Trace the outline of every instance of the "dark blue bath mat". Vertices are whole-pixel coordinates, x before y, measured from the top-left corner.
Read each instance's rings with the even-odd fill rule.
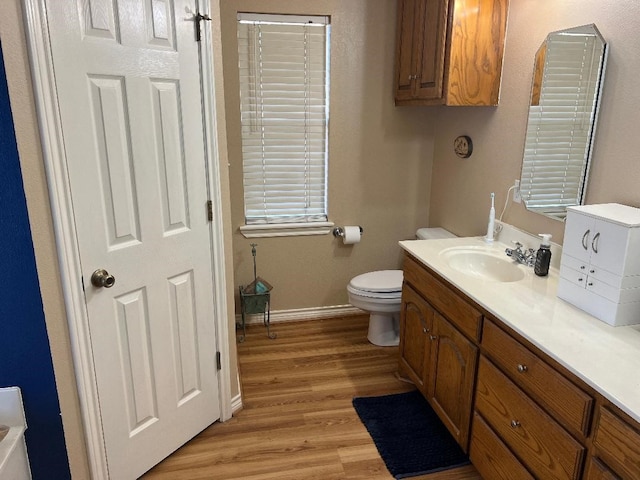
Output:
[[[357,397],[353,399],[353,406],[370,434],[388,470],[397,480],[448,469],[470,463],[468,458],[418,390],[406,393],[374,397]]]

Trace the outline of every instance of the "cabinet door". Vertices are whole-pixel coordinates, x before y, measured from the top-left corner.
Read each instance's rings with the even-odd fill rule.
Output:
[[[630,231],[627,227],[602,220],[596,220],[589,247],[591,250],[591,265],[597,269],[603,269],[617,275],[623,275],[625,264],[627,257],[628,242]]]
[[[449,0],[420,0],[419,23],[416,27],[416,69],[417,75],[415,96],[421,99],[443,99],[445,52],[447,31],[446,32]]]
[[[563,246],[563,254],[569,255],[578,259],[584,262],[585,266],[589,264],[591,253],[591,243],[595,234],[595,220],[591,217],[568,210],[565,229],[565,234]]]
[[[431,354],[431,343],[429,339],[432,334],[432,329],[434,314],[433,308],[417,293],[405,283],[403,289],[400,322],[400,342],[399,346],[400,356],[400,372],[408,376],[422,393],[426,395],[426,387],[429,376],[428,364]]]
[[[459,331],[440,315],[436,313],[434,317],[434,335],[429,337],[432,342],[431,377],[428,387],[427,395],[432,407],[463,449],[467,452],[468,444],[473,390],[477,358],[477,347],[463,336]]]
[[[414,96],[414,77],[417,73],[415,66],[415,46],[418,36],[416,30],[420,23],[421,0],[398,0],[397,19],[396,56],[396,70],[395,89],[396,101],[412,99]]]

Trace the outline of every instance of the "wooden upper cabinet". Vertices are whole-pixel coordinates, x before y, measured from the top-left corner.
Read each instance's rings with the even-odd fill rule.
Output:
[[[508,0],[398,0],[396,76],[395,81],[395,105],[430,105],[489,106],[498,104],[507,16]]]

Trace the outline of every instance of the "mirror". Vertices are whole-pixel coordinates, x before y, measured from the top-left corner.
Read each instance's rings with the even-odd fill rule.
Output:
[[[521,195],[527,209],[561,220],[566,216],[566,207],[582,204],[586,188],[600,95],[604,74],[607,52],[606,43],[594,24],[550,33],[536,54],[520,184]]]

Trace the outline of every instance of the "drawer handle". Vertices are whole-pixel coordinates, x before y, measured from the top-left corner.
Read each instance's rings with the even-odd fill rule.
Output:
[[[594,268],[593,270],[592,268],[589,272],[589,273],[594,274],[595,272]]]
[[[588,243],[588,237],[590,233],[590,230],[587,230],[584,234],[582,240],[582,245],[585,250],[588,250],[588,246],[587,241]]]
[[[589,282],[588,285],[589,286],[593,286],[593,282]]]
[[[580,269],[583,270],[586,268],[583,264],[581,267],[580,265]]]
[[[437,339],[437,336],[434,335],[430,335],[429,339],[430,337],[430,341],[431,340],[433,341]]]
[[[592,241],[591,245],[593,252],[597,254],[598,252],[598,246],[600,234],[600,232],[598,232],[594,237]]]
[[[582,282],[583,280],[583,278],[578,278],[578,282]]]
[[[513,428],[517,428],[521,426],[520,422],[516,420],[512,420],[511,423],[511,427]]]
[[[527,372],[528,371],[528,367],[526,365],[522,364],[518,364],[517,367],[518,372],[523,373]]]
[[[429,329],[427,327],[423,327],[423,333],[427,334],[428,332],[429,334]]]

